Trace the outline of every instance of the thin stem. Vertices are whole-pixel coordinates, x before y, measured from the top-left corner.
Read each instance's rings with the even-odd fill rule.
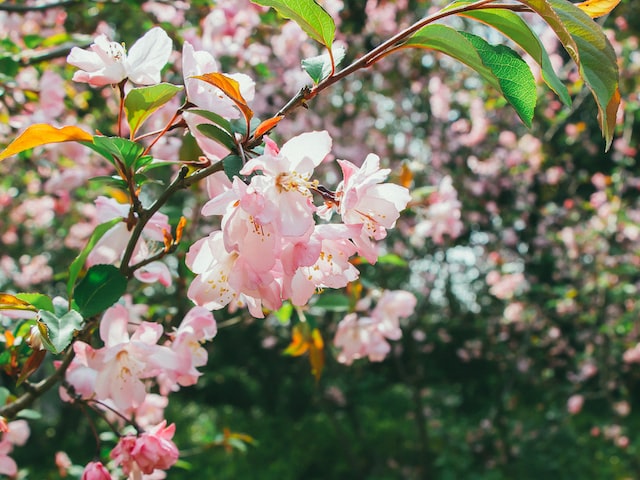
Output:
[[[142,154],[142,156],[149,154],[151,149],[163,135],[169,131],[173,127],[173,123],[178,117],[182,112],[179,110],[175,112],[170,120],[162,130],[158,134],[146,148]],[[133,131],[131,135],[133,138]]]
[[[186,166],[182,168],[175,179],[150,207],[141,211],[131,235],[121,262],[120,270],[123,275],[130,277],[138,266],[129,266],[136,245],[146,225],[151,218],[169,199],[173,194],[179,190],[187,188],[204,178],[216,172],[224,170],[222,162],[218,162],[189,176],[187,176],[189,170]]]
[[[118,88],[120,100],[117,123],[117,128],[118,136],[121,137],[122,135],[122,119],[124,110],[124,106],[125,94],[124,87],[127,80],[126,78],[118,84]]]

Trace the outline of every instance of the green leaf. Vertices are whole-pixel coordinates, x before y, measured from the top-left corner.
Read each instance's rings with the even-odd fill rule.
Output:
[[[220,127],[225,131],[229,133],[233,131],[231,124],[228,120],[221,116],[215,113],[206,110],[198,109],[190,109],[185,111],[188,113],[192,113],[203,117],[209,120]]]
[[[301,64],[306,73],[311,77],[315,84],[319,83],[330,75],[332,71],[332,61],[331,57],[328,53],[322,55],[302,60]],[[345,48],[334,48],[332,52],[333,56],[333,67],[337,66],[344,59],[345,53]]]
[[[84,278],[76,287],[74,291],[74,297],[80,312],[86,319],[105,310],[117,302],[120,297],[125,293],[127,284],[127,279],[114,265],[94,265],[88,271]]]
[[[156,85],[134,88],[130,90],[125,99],[124,106],[131,132],[131,137],[133,137],[137,131],[148,117],[174,97],[183,87],[174,85],[169,83],[161,83]]]
[[[4,406],[8,401],[11,395],[11,393],[7,388],[0,386],[0,406]]]
[[[322,309],[326,311],[343,312],[348,311],[351,305],[349,297],[342,294],[336,293],[327,293],[319,296],[317,300],[313,305],[314,308],[318,308]]]
[[[530,126],[536,99],[536,90],[535,81],[526,63],[512,50],[504,46],[494,46],[474,35],[459,32],[447,26],[436,24],[431,24],[419,30],[403,44],[400,48],[422,48],[435,50],[446,54],[464,63],[476,71],[492,86],[504,95],[508,102],[512,104],[523,121]]]
[[[115,137],[95,136],[93,144],[86,144],[115,165],[114,159],[117,159],[128,168],[132,168],[143,153],[144,147],[138,143],[119,137]]]
[[[87,244],[71,264],[69,268],[69,278],[67,284],[67,293],[71,301],[73,288],[82,268],[84,265],[89,254],[103,235],[117,224],[123,220],[122,218],[115,218],[97,226],[88,241]]]
[[[232,181],[235,176],[240,177],[240,173],[239,173],[243,166],[243,162],[241,157],[237,155],[228,155],[222,160],[223,164],[224,171],[228,178]]]
[[[217,126],[212,124],[200,124],[196,126],[198,130],[207,137],[214,140],[224,146],[228,149],[232,151],[236,150],[236,144],[234,138],[227,132],[223,130]]]
[[[43,39],[44,38],[36,34],[29,34],[23,36],[22,39],[27,47],[31,49],[35,48],[42,43]]]
[[[54,308],[52,300],[49,296],[43,294],[35,293],[18,293],[14,296],[19,299],[29,303],[35,307],[39,310],[43,310],[53,312]]]
[[[480,37],[466,32],[461,32],[476,49],[483,61],[492,71],[497,78],[503,95],[515,109],[518,114],[527,126],[531,127],[537,96],[535,79],[528,65],[515,51],[504,45],[491,45]]]
[[[525,51],[540,65],[544,81],[558,96],[565,105],[571,105],[571,100],[567,88],[555,72],[551,64],[548,54],[537,35],[533,32],[529,26],[520,16],[513,12],[507,10],[491,9],[485,10],[475,10],[463,13],[465,16],[481,22],[494,28],[502,33],[516,43]],[[474,0],[464,0],[464,3],[472,3]]]
[[[15,415],[18,418],[23,418],[29,420],[38,420],[42,418],[42,413],[39,411],[31,409],[23,409]]]
[[[616,54],[601,27],[584,12],[573,4],[565,0],[518,0],[539,14],[549,25],[554,31],[569,54],[578,66],[580,74],[595,98],[599,113],[600,126],[608,150],[612,142],[616,123],[616,117],[620,102],[620,95],[618,87],[619,80]]]
[[[255,3],[262,6],[274,8],[281,16],[294,21],[313,39],[330,49],[335,36],[336,25],[333,19],[320,5],[313,0],[251,0]]]
[[[280,308],[272,313],[276,317],[280,324],[287,325],[291,322],[291,318],[294,311],[293,305],[289,301],[285,301]]]
[[[40,321],[47,327],[47,333],[48,341],[45,340],[45,336],[43,334],[43,345],[55,355],[65,350],[71,342],[76,331],[82,330],[83,318],[81,314],[74,310],[70,310],[60,317],[48,311],[39,311]]]

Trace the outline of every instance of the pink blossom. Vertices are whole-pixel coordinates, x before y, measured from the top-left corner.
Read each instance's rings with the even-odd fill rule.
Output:
[[[310,179],[314,170],[327,156],[331,149],[332,141],[327,131],[316,131],[301,134],[287,141],[279,150],[272,141],[267,141],[264,155],[248,162],[240,172],[244,175],[248,175],[259,169],[263,174],[261,179],[258,175],[251,180],[261,184],[261,190],[266,198],[276,204],[279,215],[274,218],[279,231],[282,235],[290,237],[298,237],[309,233],[314,224],[313,214],[315,207],[312,203],[312,198],[310,187],[314,186]]]
[[[387,340],[398,340],[402,335],[399,323],[400,318],[405,318],[411,315],[415,308],[417,301],[416,297],[409,292],[400,290],[396,291],[385,291],[375,307],[369,317],[365,316],[359,318],[356,313],[350,313],[340,322],[334,340],[334,344],[340,351],[337,358],[339,362],[349,365],[356,359],[368,357],[370,361],[382,361],[390,351],[390,346]]]
[[[63,478],[68,475],[68,471],[72,464],[71,460],[66,452],[62,451],[58,451],[55,455],[55,464],[58,469],[59,475]]]
[[[425,238],[430,238],[437,244],[443,244],[445,234],[452,239],[457,238],[462,232],[464,227],[461,220],[461,204],[458,199],[457,192],[453,184],[450,176],[445,176],[439,183],[437,191],[430,195],[428,208],[423,212],[424,218],[417,223],[411,239],[412,243],[418,246],[424,245]]]
[[[360,168],[345,160],[338,160],[343,172],[343,182],[337,187],[336,196],[339,203],[339,212],[344,223],[348,225],[361,224],[363,228],[363,234],[376,240],[380,240],[386,236],[386,229],[394,226],[401,210],[405,208],[411,198],[407,189],[398,185],[387,183],[382,183],[387,177],[390,171],[389,169],[380,169],[378,156],[374,154],[369,154]]]
[[[567,402],[567,409],[570,414],[575,415],[581,411],[584,403],[584,396],[576,394],[570,397]]]
[[[164,411],[168,404],[168,397],[152,393],[148,393],[143,402],[135,411],[135,420],[138,426],[145,428],[154,426],[161,422],[164,418]]]
[[[196,368],[206,365],[208,358],[208,353],[200,344],[211,339],[217,334],[217,325],[211,312],[202,307],[193,307],[187,314],[175,332],[171,335],[172,339],[169,347],[181,361],[179,362],[180,368],[166,370],[160,374],[159,380],[161,393],[167,394],[172,390],[177,390],[179,386],[187,386],[194,385],[201,374]]]
[[[74,46],[67,58],[68,63],[81,69],[74,74],[73,81],[88,83],[96,87],[112,84],[117,84],[127,78],[136,84],[149,85],[160,83],[160,71],[167,62],[172,51],[172,43],[165,31],[158,27],[154,27],[135,43],[127,53],[122,43],[110,42],[105,35],[99,35],[87,51]]]
[[[86,466],[82,474],[81,480],[112,480],[112,477],[109,472],[101,462],[89,462]]]
[[[625,363],[640,363],[640,342],[633,347],[625,351],[623,355],[623,359]]]
[[[496,297],[500,299],[510,299],[527,287],[526,279],[522,273],[517,273],[501,275],[498,271],[492,271],[487,274],[486,281],[490,287],[489,292]]]
[[[120,465],[125,475],[138,472],[145,474],[150,474],[157,470],[165,470],[171,467],[177,461],[179,454],[177,447],[171,440],[175,432],[175,425],[166,426],[166,421],[163,422],[151,430],[143,433],[137,437],[127,436],[122,437],[110,455],[116,464]]]
[[[17,464],[9,455],[13,450],[14,445],[21,446],[25,444],[30,433],[29,426],[25,420],[18,420],[7,423],[5,430],[0,439],[0,474],[6,475],[13,478],[17,473]]]
[[[83,342],[74,342],[74,349],[76,355],[67,373],[67,381],[82,398],[94,397],[98,400],[112,402],[115,407],[124,412],[129,412],[141,405],[145,399],[146,391],[143,379],[154,377],[166,369],[180,368],[181,364],[175,354],[167,346],[156,345],[164,331],[159,323],[141,322],[135,329],[131,336],[128,331],[130,319],[128,310],[124,305],[118,304],[106,311],[100,324],[100,336],[104,343],[104,347],[96,350]]]

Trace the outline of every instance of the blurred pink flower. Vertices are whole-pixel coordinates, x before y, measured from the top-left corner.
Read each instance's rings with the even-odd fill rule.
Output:
[[[156,470],[165,470],[171,467],[178,460],[179,454],[178,449],[172,441],[175,431],[175,425],[166,426],[166,420],[150,430],[143,433],[137,437],[127,436],[122,437],[110,455],[116,464],[120,465],[126,476],[134,473],[134,477],[141,474],[151,474]]]
[[[567,405],[567,409],[570,414],[575,415],[581,411],[584,403],[584,396],[577,394],[568,398]]]
[[[395,291],[385,291],[368,318],[367,316],[359,317],[357,313],[350,313],[340,322],[334,340],[334,344],[340,351],[337,358],[339,362],[349,365],[356,359],[368,357],[370,361],[382,361],[390,351],[390,346],[387,340],[399,340],[402,335],[399,322],[400,318],[405,318],[411,315],[415,308],[417,301],[416,297],[409,292],[401,290]]]
[[[87,464],[82,474],[81,480],[112,480],[112,477],[109,472],[104,466],[101,462],[91,462]]]

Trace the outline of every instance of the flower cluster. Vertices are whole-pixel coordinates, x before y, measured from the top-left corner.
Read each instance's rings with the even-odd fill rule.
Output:
[[[216,194],[202,208],[203,215],[222,215],[221,229],[196,242],[187,254],[186,263],[196,276],[187,294],[195,303],[210,309],[220,309],[232,302],[247,306],[253,316],[262,317],[264,308],[275,311],[287,298],[295,305],[305,305],[317,289],[343,287],[358,277],[358,272],[348,259],[357,252],[374,264],[378,255],[373,241],[386,237],[386,228],[391,228],[410,199],[408,191],[404,187],[384,182],[390,171],[379,167],[379,158],[371,153],[360,168],[347,161],[339,161],[344,177],[333,193],[311,178],[314,170],[330,152],[332,142],[326,131],[305,133],[291,139],[279,149],[273,141],[267,140],[264,153],[246,163],[240,172],[248,181],[235,177],[232,183],[221,173],[211,180],[209,191]],[[329,220],[334,211],[339,212],[342,224],[317,224],[315,214]],[[318,208],[314,202],[314,192],[324,203]]]

